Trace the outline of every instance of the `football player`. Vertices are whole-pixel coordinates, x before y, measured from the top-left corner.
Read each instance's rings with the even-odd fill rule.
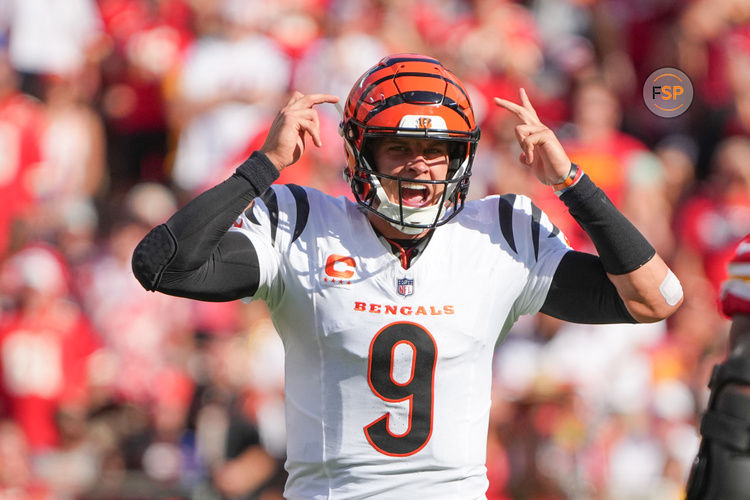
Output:
[[[346,154],[346,173],[356,202],[295,185],[272,185],[280,170],[294,164],[310,142],[321,147],[316,106],[339,101],[335,95],[295,93],[275,119],[261,149],[253,153],[230,178],[197,197],[145,237],[132,256],[134,273],[146,289],[202,300],[260,299],[266,302],[285,347],[288,498],[483,498],[488,485],[485,464],[494,347],[520,315],[541,311],[564,320],[589,323],[658,321],[673,313],[682,301],[681,284],[648,242],[566,154],[552,131],[541,123],[523,90],[518,103],[498,98],[496,103],[518,117],[517,138],[523,149],[522,162],[556,192],[595,243],[599,256],[572,251],[562,234],[526,196],[510,194],[466,201],[471,169],[480,134],[467,91],[456,76],[435,59],[413,53],[385,57],[355,83],[347,99],[340,128]]]
[[[721,295],[721,309],[732,321],[729,334],[729,354],[726,360],[715,366],[709,384],[711,391],[707,410],[702,418],[700,428],[702,442],[688,481],[687,500],[745,500],[750,494],[750,234],[739,243],[732,261],[728,265],[729,279],[722,284]]]

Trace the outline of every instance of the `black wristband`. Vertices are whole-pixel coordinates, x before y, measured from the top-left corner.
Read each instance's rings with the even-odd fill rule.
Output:
[[[641,267],[655,255],[656,251],[635,227],[614,205],[604,192],[594,184],[585,173],[577,184],[564,192],[560,197],[568,208],[569,212],[590,237],[597,250],[606,273],[617,275],[629,273]]]
[[[238,167],[235,172],[250,182],[258,195],[266,191],[279,176],[280,172],[264,153],[256,151],[251,154],[249,158]]]

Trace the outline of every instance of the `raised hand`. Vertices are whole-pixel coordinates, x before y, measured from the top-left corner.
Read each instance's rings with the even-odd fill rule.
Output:
[[[521,123],[515,127],[516,138],[523,151],[520,156],[520,161],[530,167],[537,178],[544,184],[548,185],[557,184],[563,181],[570,171],[571,162],[553,131],[541,122],[524,89],[520,88],[519,93],[521,105],[495,96],[494,102],[517,116]]]
[[[306,144],[306,137],[309,136],[317,147],[321,147],[319,116],[314,106],[324,103],[334,103],[339,100],[338,96],[326,94],[314,94],[304,95],[296,90],[285,106],[279,111],[272,124],[260,151],[266,154],[270,161],[280,170],[296,162],[304,152]]]

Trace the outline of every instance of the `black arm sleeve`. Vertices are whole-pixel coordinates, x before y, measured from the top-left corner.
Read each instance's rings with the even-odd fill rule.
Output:
[[[158,226],[148,233],[135,249],[132,260],[133,273],[146,290],[208,301],[227,301],[251,295],[256,291],[259,283],[259,274],[257,254],[251,242],[241,234],[227,232],[233,223],[253,199],[264,192],[279,175],[278,169],[261,153],[256,152],[243,163],[229,179],[199,195],[174,214],[166,223]]]
[[[615,287],[609,279],[598,257],[582,252],[570,251],[564,255],[554,275],[550,289],[541,310],[545,314],[570,322],[592,324],[619,323],[637,323],[625,306]]]
[[[572,216],[590,237],[596,248],[605,270],[610,274],[619,275],[634,271],[653,258],[656,252],[646,239],[624,215],[619,211],[602,190],[593,183],[585,173],[578,183],[563,193],[559,198],[564,202]]]

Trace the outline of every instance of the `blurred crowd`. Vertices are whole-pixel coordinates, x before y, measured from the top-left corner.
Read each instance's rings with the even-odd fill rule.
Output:
[[[387,53],[416,52],[435,56],[464,80],[483,129],[470,191],[472,197],[509,192],[531,195],[579,251],[595,250],[553,194],[519,165],[513,117],[491,104],[494,95],[516,100],[519,86],[526,89],[542,120],[556,130],[571,156],[646,235],[682,281],[686,299],[678,313],[665,322],[648,325],[585,326],[564,323],[543,315],[523,318],[497,350],[488,450],[489,500],[678,500],[698,445],[696,423],[706,403],[710,367],[725,355],[728,321],[717,312],[717,291],[735,244],[750,231],[750,0],[0,0],[0,499],[279,499],[284,479],[283,349],[262,303],[203,303],[145,292],[131,274],[130,256],[139,239],[193,196],[229,175],[235,166],[260,145],[274,115],[291,91],[334,93],[344,99],[357,76]],[[313,148],[278,181],[313,186],[334,195],[351,196],[341,176],[344,158],[335,106],[320,107],[324,148]],[[696,94],[688,111],[677,118],[658,118],[645,108],[641,90],[650,72],[663,67],[678,67],[690,77]]]

